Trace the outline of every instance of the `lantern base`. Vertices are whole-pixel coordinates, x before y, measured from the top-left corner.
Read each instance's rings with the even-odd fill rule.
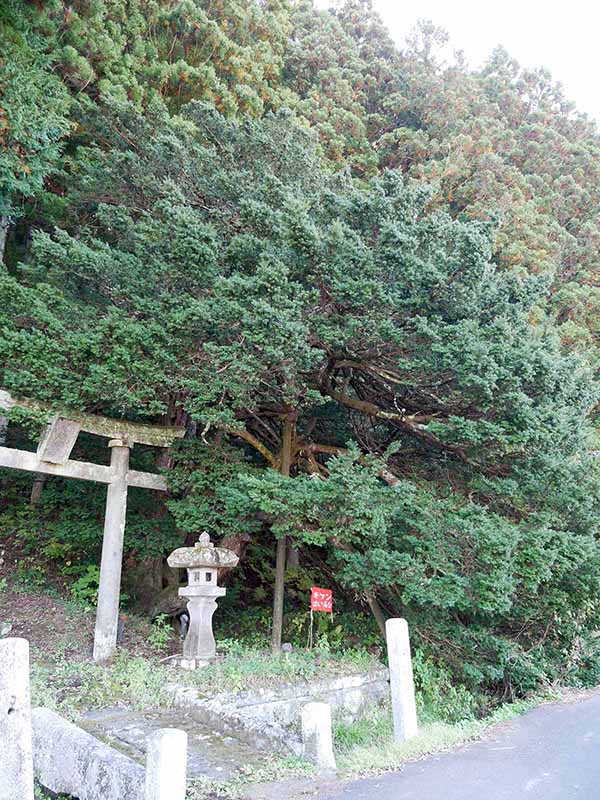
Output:
[[[180,657],[174,661],[175,665],[182,669],[186,670],[191,671],[205,667],[210,665],[212,662],[211,660],[203,659],[188,658]]]
[[[189,617],[189,627],[183,647],[183,660],[193,662],[200,661],[208,662],[216,656],[216,647],[212,627],[212,617],[217,607],[215,597],[224,595],[226,590],[220,587],[215,586],[202,595],[190,592],[188,587],[179,590],[180,595],[190,597],[187,606]]]

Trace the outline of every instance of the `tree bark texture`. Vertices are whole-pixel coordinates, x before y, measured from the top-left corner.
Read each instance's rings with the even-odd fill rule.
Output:
[[[277,541],[276,560],[276,569],[273,608],[272,649],[274,653],[280,651],[282,638],[284,593],[286,559],[287,545],[288,547],[287,537],[282,537]],[[291,467],[295,421],[295,417],[290,411],[282,421],[282,436],[280,465],[280,473],[289,478]]]

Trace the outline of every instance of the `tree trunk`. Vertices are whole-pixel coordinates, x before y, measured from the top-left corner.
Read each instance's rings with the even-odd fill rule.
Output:
[[[9,226],[9,222],[8,217],[2,216],[0,219],[0,265],[4,264],[4,254],[8,230]]]
[[[375,596],[370,593],[366,595],[367,602],[382,634],[384,639],[386,639],[385,617],[379,604]]]
[[[300,562],[298,549],[293,545],[289,537],[286,540],[287,544],[286,551],[287,566],[290,568],[295,568],[299,567]]]
[[[124,578],[123,583],[125,590],[134,597],[136,607],[146,613],[154,606],[163,589],[163,556],[147,557],[137,560],[134,555],[130,555],[125,562]]]
[[[45,474],[40,473],[36,473],[34,479],[32,488],[30,496],[30,506],[37,506],[41,499],[43,488],[47,478]]]
[[[281,647],[283,620],[284,588],[287,544],[287,537],[282,537],[277,541],[276,560],[276,568],[273,609],[272,648],[274,653],[279,652]],[[282,475],[289,477],[291,467],[295,416],[289,412],[282,422],[282,442],[281,447],[280,470]]]
[[[125,567],[123,575],[123,582],[128,592],[134,596],[136,607],[145,612],[155,608],[158,598],[162,595],[164,587],[165,559],[162,555],[142,556],[143,548],[139,555],[133,553],[129,555],[125,562]],[[151,517],[160,518],[168,513],[166,505],[166,493],[157,490],[152,492],[154,499],[154,508],[151,513]],[[164,469],[171,469],[172,459],[168,448],[160,448],[155,460],[156,471],[159,472]],[[171,424],[172,420],[168,418],[163,421],[165,425]]]
[[[227,548],[236,554],[241,562],[243,560],[249,545],[251,538],[247,533],[236,533],[224,537],[219,544],[219,546]],[[236,568],[230,567],[225,567],[218,570],[218,583],[221,585],[226,585],[229,579],[235,572]]]
[[[280,651],[282,640],[283,614],[286,553],[286,537],[282,537],[277,541],[276,558],[276,569],[274,593],[273,616],[272,641],[272,650],[275,654]]]

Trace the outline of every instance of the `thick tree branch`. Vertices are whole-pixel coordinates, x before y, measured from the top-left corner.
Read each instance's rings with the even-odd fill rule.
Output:
[[[263,443],[246,429],[241,430],[234,428],[229,427],[225,428],[226,432],[233,436],[241,438],[249,444],[261,454],[273,469],[278,469],[278,459]]]
[[[329,385],[326,385],[323,390],[329,396],[341,404],[372,417],[389,421],[406,433],[427,443],[435,448],[454,453],[466,463],[471,463],[466,455],[464,449],[459,446],[442,442],[435,436],[419,427],[415,421],[398,412],[387,411],[368,401],[358,399],[338,392]]]
[[[414,401],[417,397],[420,403],[424,403],[432,407],[427,415],[419,412],[405,416],[418,422],[427,422],[433,419],[443,418],[456,412],[433,393],[422,386],[414,387],[406,385],[406,380],[391,369],[383,367],[377,367],[371,364],[350,359],[344,359],[333,363],[332,370],[347,368],[371,377],[380,385],[385,386],[387,390],[393,393],[393,384],[402,387],[411,395],[402,398],[402,402],[414,408]],[[434,385],[440,386],[449,384],[455,378],[451,377]]]
[[[298,449],[305,452],[310,461],[311,457],[309,453],[318,452],[334,455],[343,455],[349,452],[347,449],[335,446],[316,444],[301,444]],[[390,469],[384,468],[378,472],[380,478],[388,485],[392,487],[400,484],[400,480]]]

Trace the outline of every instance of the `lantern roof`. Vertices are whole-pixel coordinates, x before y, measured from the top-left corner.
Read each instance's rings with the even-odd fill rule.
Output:
[[[234,567],[238,564],[239,558],[234,552],[226,548],[216,546],[211,542],[208,532],[204,531],[200,536],[198,542],[192,547],[185,547],[179,548],[172,552],[166,561],[171,568],[186,568],[211,567],[215,568],[228,567]]]

